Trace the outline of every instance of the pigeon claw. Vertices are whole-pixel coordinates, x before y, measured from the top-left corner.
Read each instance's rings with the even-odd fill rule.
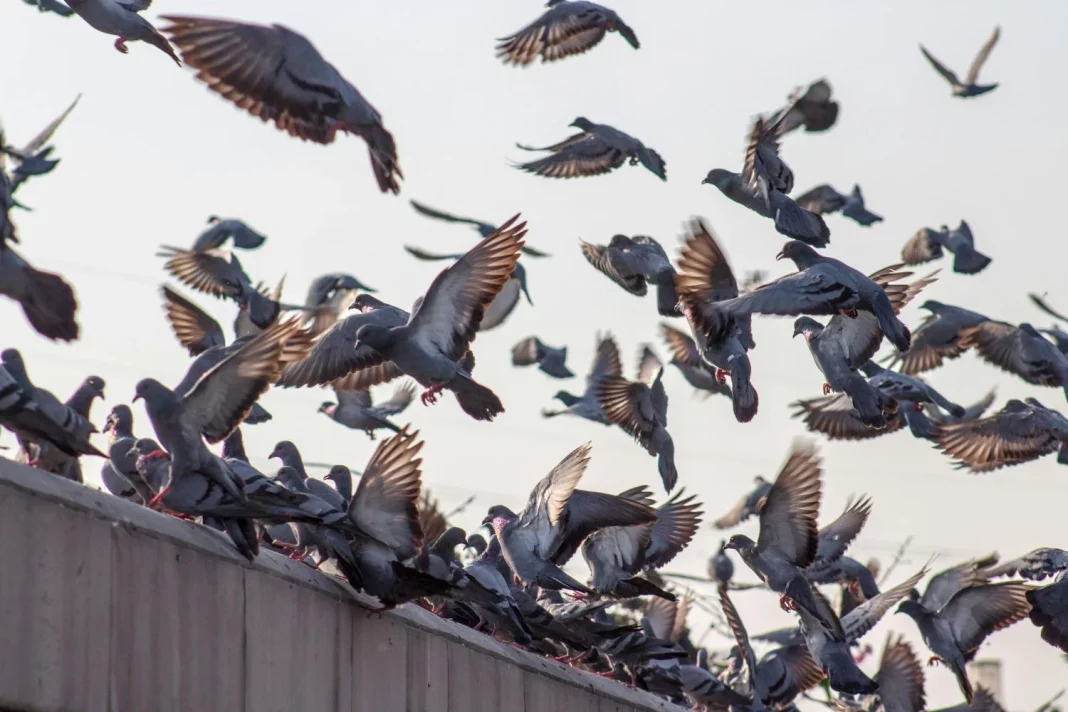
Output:
[[[429,387],[420,397],[421,402],[426,406],[436,403],[438,395],[443,391],[443,386],[440,384],[434,384]]]
[[[783,593],[780,597],[779,603],[782,610],[789,612],[796,611],[797,609],[797,604],[787,594]]]
[[[823,393],[824,395],[828,395],[833,392],[831,391],[833,390],[830,384],[825,382],[822,387]]]
[[[146,506],[151,509],[155,509],[160,506],[163,498],[168,491],[170,487],[164,487]]]
[[[840,314],[849,318],[853,318],[854,319],[858,317],[858,313],[856,307],[849,307],[851,308],[838,310]]]
[[[115,41],[114,46],[116,50],[123,54],[128,54],[129,50],[125,43],[127,39],[120,37]]]
[[[728,373],[728,371],[717,367],[714,375],[716,382],[721,386],[726,385]]]
[[[914,402],[913,405],[913,410],[916,412],[922,412],[923,410],[922,404],[919,402]]]
[[[943,660],[938,656],[931,656],[927,663],[928,667],[938,664],[942,664]]]

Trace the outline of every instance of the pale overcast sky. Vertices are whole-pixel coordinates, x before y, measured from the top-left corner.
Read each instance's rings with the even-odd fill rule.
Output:
[[[582,378],[563,383],[510,365],[510,346],[530,333],[568,349],[571,368],[585,374],[598,328],[614,332],[630,370],[641,342],[651,341],[663,357],[654,299],[633,298],[592,269],[580,255],[578,239],[604,243],[616,232],[654,235],[674,255],[683,220],[703,215],[723,239],[736,269],[787,270],[772,259],[784,241],[771,225],[700,182],[712,167],[739,168],[751,116],[778,107],[792,88],[826,75],[842,108],[838,124],[826,134],[792,134],[782,148],[802,190],[826,181],[846,193],[856,181],[883,222],[869,229],[832,215],[830,254],[868,272],[898,260],[903,242],[919,227],[967,220],[992,264],[979,277],[947,273],[923,294],[1010,321],[1050,322],[1026,300],[1026,291],[1044,292],[1068,310],[1063,268],[1068,255],[1055,214],[1067,144],[1058,122],[1066,101],[1055,85],[1067,63],[1067,3],[968,1],[865,3],[830,0],[751,3],[615,0],[612,5],[641,38],[636,52],[614,33],[589,54],[521,71],[494,60],[494,39],[516,31],[543,11],[538,2],[408,0],[404,3],[160,0],[145,16],[173,12],[282,23],[304,34],[377,107],[396,139],[405,179],[400,197],[378,193],[362,140],[344,135],[329,148],[298,142],[226,103],[152,46],[132,42],[126,57],[78,18],[62,19],[9,0],[0,8],[0,117],[11,143],[24,143],[82,92],[82,101],[53,139],[62,162],[54,174],[29,181],[18,197],[35,211],[15,213],[27,259],[65,275],[77,288],[82,339],[71,345],[52,344],[31,331],[16,304],[0,299],[4,344],[22,350],[34,380],[64,396],[90,372],[107,379],[108,402],[93,412],[98,425],[112,403],[128,402],[140,377],[177,383],[188,361],[161,313],[159,244],[190,245],[210,214],[241,217],[270,238],[261,250],[240,255],[252,278],[273,282],[286,275],[286,299],[300,302],[312,277],[330,271],[348,271],[405,307],[427,287],[439,266],[412,260],[402,244],[457,252],[472,246],[475,233],[417,216],[407,199],[496,222],[520,211],[529,223],[529,244],[554,253],[550,260],[525,260],[534,307],[522,302],[505,325],[476,339],[477,377],[500,395],[508,411],[492,424],[472,422],[449,397],[430,409],[415,403],[405,415],[426,437],[424,483],[449,506],[478,495],[462,523],[473,529],[489,504],[522,505],[532,484],[575,446],[593,440],[593,460],[584,487],[614,491],[645,482],[659,491],[656,462],[619,430],[568,419],[543,420],[538,412],[561,386],[581,392]],[[824,522],[839,514],[849,494],[871,494],[874,512],[851,554],[889,561],[904,537],[915,536],[915,545],[892,579],[898,583],[937,552],[936,569],[995,549],[1008,558],[1039,546],[1065,546],[1066,478],[1052,459],[979,477],[958,471],[927,443],[902,433],[862,444],[820,444],[825,461]],[[699,494],[713,520],[761,473],[772,477],[802,425],[789,417],[789,402],[819,394],[822,378],[786,319],[762,318],[755,323],[754,377],[762,407],[753,423],[737,424],[725,399],[702,400],[670,367],[666,376],[681,485]],[[571,135],[567,124],[580,115],[630,132],[663,154],[669,182],[629,165],[610,176],[557,182],[515,171],[516,141],[544,145]],[[249,451],[262,465],[276,440],[291,438],[310,460],[363,465],[374,443],[315,412],[329,392],[311,389],[266,394],[273,422],[245,429]],[[1068,680],[1063,659],[1028,620],[992,637],[978,657],[1002,659],[1010,710],[1032,709]],[[996,384],[999,406],[1008,397],[1040,396],[1050,406],[1063,406],[1061,391],[1027,386],[968,355],[929,376],[954,401],[969,405]],[[995,24],[1003,33],[980,78],[1002,86],[979,99],[957,100],[919,53],[918,42],[962,76]],[[752,632],[788,623],[772,595],[758,592],[736,596]],[[707,527],[669,568],[700,574],[721,536]],[[951,673],[939,667],[928,672],[928,701],[935,708],[960,701]],[[911,620],[890,616],[868,639],[878,652],[891,628],[904,631],[927,659]],[[233,306],[190,293],[229,328]],[[914,328],[922,317],[914,305],[903,316]],[[97,461],[86,459],[87,478],[96,484]],[[137,433],[152,434],[139,406]]]

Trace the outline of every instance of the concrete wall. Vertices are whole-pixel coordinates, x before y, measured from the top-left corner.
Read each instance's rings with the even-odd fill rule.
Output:
[[[123,712],[194,710],[408,712],[450,710],[460,712],[613,712],[678,709],[649,695],[510,647],[410,605],[379,617],[342,582],[265,551],[252,566],[236,554],[226,538],[206,528],[161,515],[97,491],[0,459],[0,709]]]

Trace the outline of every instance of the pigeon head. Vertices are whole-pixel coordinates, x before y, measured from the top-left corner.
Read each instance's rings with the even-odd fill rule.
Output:
[[[346,479],[351,480],[351,472],[348,467],[341,465],[333,465],[324,478],[325,480],[329,480],[337,482]]]
[[[801,316],[795,320],[794,327],[793,336],[804,335],[806,341],[810,341],[824,330],[824,326],[819,322],[812,318],[807,316]]]
[[[786,243],[783,248],[776,256],[776,260],[780,260],[786,258],[792,260],[799,270],[803,270],[815,263],[820,259],[820,255],[810,246],[803,242],[795,240]]]
[[[97,376],[90,376],[85,379],[83,384],[94,396],[103,399],[105,398],[105,381],[101,378]]]
[[[243,437],[240,427],[236,427],[224,440],[222,454],[223,458],[233,459],[248,462],[248,458],[243,443]]]
[[[738,551],[743,557],[754,550],[757,544],[748,536],[738,534],[730,537],[723,549],[732,549]]]
[[[709,171],[702,183],[703,184],[712,184],[721,191],[725,192],[733,180],[735,174],[725,169],[717,168]]]
[[[466,533],[462,528],[456,527],[450,527],[443,532],[433,544],[433,548],[437,551],[445,553],[451,553],[458,546],[467,545],[467,537]]]
[[[156,409],[165,408],[173,405],[177,405],[178,399],[171,390],[155,379],[143,379],[136,384],[133,402],[143,399],[148,409]]]
[[[930,615],[926,608],[918,600],[904,600],[898,607],[894,614],[904,614],[918,621]]]
[[[493,505],[488,511],[486,516],[482,521],[482,525],[489,525],[493,528],[495,532],[499,532],[504,525],[517,519],[517,515],[505,506],[501,505]]]
[[[0,352],[0,359],[5,365],[18,367],[20,368],[24,367],[23,360],[19,351],[13,348],[9,348]]]
[[[381,301],[368,294],[357,294],[348,308],[351,310],[355,310],[363,312],[372,310],[382,305]]]
[[[554,394],[553,398],[561,401],[566,407],[570,407],[582,399],[564,390],[561,390]]]
[[[584,117],[577,117],[569,126],[588,132],[593,130],[594,123]]]
[[[277,443],[269,456],[269,460],[276,458],[281,460],[283,464],[295,469],[297,469],[297,463],[303,463],[299,451],[292,441],[284,440]]]
[[[634,246],[634,241],[628,236],[620,234],[616,234],[611,239],[608,246],[617,249],[626,249]]]
[[[160,457],[167,455],[154,440],[146,438],[137,439],[127,454],[130,456],[135,456],[140,457],[153,455],[160,452]]]
[[[393,336],[391,329],[375,324],[365,324],[359,328],[357,332],[354,347],[367,346],[377,352],[384,355],[388,353],[393,343]]]
[[[476,554],[480,555],[489,547],[486,540],[482,535],[475,533],[469,536],[466,541],[467,546],[475,550]]]
[[[131,409],[126,404],[120,404],[113,407],[106,418],[103,432],[119,434],[132,432],[132,426],[133,418]]]
[[[332,402],[322,402],[317,412],[325,413],[329,416],[332,416],[337,405],[336,403]]]
[[[938,301],[934,300],[927,300],[921,304],[919,308],[932,312],[937,312],[937,310],[944,307],[944,304]]]
[[[207,224],[212,225],[216,224],[216,223],[220,222],[220,218],[218,216],[214,215],[210,215],[207,220]]]
[[[303,490],[304,484],[297,470],[287,465],[283,465],[278,470],[273,479],[288,489],[298,491]]]

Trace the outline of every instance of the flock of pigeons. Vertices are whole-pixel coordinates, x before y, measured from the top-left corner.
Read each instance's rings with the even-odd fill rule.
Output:
[[[410,601],[525,648],[705,709],[785,709],[822,680],[838,694],[831,707],[914,712],[925,708],[923,668],[909,644],[891,636],[873,675],[860,668],[870,646],[859,642],[892,607],[914,619],[933,658],[954,673],[970,709],[997,709],[987,690],[973,690],[964,667],[989,634],[1030,616],[1046,641],[1068,653],[1068,551],[1046,547],[1001,564],[996,555],[967,561],[931,577],[922,595],[917,588],[928,568],[884,591],[877,570],[845,555],[872,511],[869,498],[850,502],[840,517],[819,529],[822,464],[813,444],[795,443],[775,481],[762,480],[714,525],[723,530],[758,516],[759,538],[732,535],[708,564],[735,647],[724,656],[695,647],[685,622],[693,597],[680,598],[657,572],[694,539],[704,506],[680,489],[658,506],[644,485],[615,495],[578,489],[591,455],[589,444],[575,449],[538,483],[521,513],[494,505],[481,522],[486,536],[451,526],[421,485],[421,434],[390,420],[409,407],[419,383],[425,405],[449,390],[470,418],[490,421],[505,409],[495,392],[474,378],[474,336],[504,322],[528,292],[521,259],[549,256],[525,244],[527,229],[518,214],[498,225],[460,217],[411,201],[428,218],[472,225],[482,238],[465,254],[441,255],[408,246],[417,259],[450,260],[409,311],[379,300],[353,275],[331,272],[312,282],[305,303],[293,306],[246,274],[235,250],[258,249],[267,239],[240,220],[214,217],[190,248],[162,246],[165,270],[188,288],[238,304],[232,340],[209,314],[169,285],[161,287],[165,311],[178,341],[194,358],[174,388],[149,378],[136,386],[157,439],[137,438],[130,407],[116,404],[105,419],[106,451],[92,444],[91,406],[104,396],[105,381],[91,375],[66,402],[33,383],[17,349],[0,352],[0,424],[17,435],[21,462],[80,483],[82,456],[103,458],[102,482],[114,495],[221,530],[249,561],[265,546],[317,567],[330,560],[351,585],[391,607]],[[728,399],[739,423],[754,419],[760,404],[750,360],[753,315],[792,316],[825,380],[824,396],[794,404],[809,429],[832,439],[865,439],[907,428],[973,472],[983,472],[1053,454],[1068,465],[1068,419],[1034,399],[1009,401],[991,417],[992,392],[972,407],[959,406],[917,377],[970,350],[1030,383],[1068,389],[1068,333],[1001,322],[962,308],[928,300],[929,317],[913,331],[897,316],[937,275],[916,278],[903,268],[954,253],[953,271],[973,275],[987,266],[968,225],[919,230],[903,247],[902,261],[868,275],[820,251],[831,242],[825,215],[838,212],[866,227],[883,218],[868,210],[859,185],[846,195],[825,184],[793,198],[794,174],[781,156],[780,140],[793,130],[827,131],[839,116],[829,83],[821,79],[753,123],[740,172],[715,168],[704,178],[730,199],[768,218],[788,240],[776,257],[794,262],[798,272],[770,282],[754,272],[739,282],[715,233],[698,218],[687,224],[677,261],[652,237],[615,235],[606,245],[581,243],[588,263],[625,290],[641,297],[653,286],[660,315],[683,320],[688,328],[660,325],[672,362],[694,388]],[[380,190],[398,194],[402,177],[395,141],[376,110],[306,38],[288,28],[172,15],[160,32],[139,14],[151,0],[23,0],[43,11],[79,16],[127,53],[126,42],[145,41],[190,67],[212,91],[301,140],[331,143],[339,130],[363,137]],[[282,464],[272,477],[249,464],[240,429],[272,419],[256,400],[270,387],[332,387],[336,397],[318,410],[349,429],[389,432],[360,474],[336,464],[323,481],[309,476],[297,446],[282,440],[270,455]],[[544,416],[572,415],[621,428],[657,459],[663,487],[670,495],[678,482],[660,359],[645,346],[633,381],[626,376],[613,337],[601,334],[583,393],[557,392],[563,407]],[[14,251],[19,186],[56,168],[49,141],[75,104],[23,147],[0,141],[0,293],[20,302],[31,325],[47,339],[78,339],[75,292],[61,277],[32,267]],[[638,36],[613,10],[582,0],[551,0],[544,14],[497,45],[498,59],[515,66],[559,60],[592,49],[613,31],[637,50]],[[657,152],[618,129],[580,117],[571,124],[580,132],[539,151],[546,155],[517,167],[545,178],[590,177],[638,163],[666,181],[665,161]],[[732,549],[798,619],[798,627],[750,637],[731,600],[733,567]],[[537,367],[551,378],[570,378],[566,352],[530,336],[513,347],[513,364]],[[957,97],[976,97],[997,87],[977,84],[979,71],[999,37],[995,29],[963,81],[922,49]],[[373,403],[370,387],[406,376],[388,401]],[[580,551],[591,572],[584,583],[562,569]],[[884,338],[894,347],[886,367],[872,360]],[[818,586],[840,589],[841,605],[833,607]],[[773,646],[759,660],[751,640]],[[1038,307],[1068,322],[1037,296]]]

